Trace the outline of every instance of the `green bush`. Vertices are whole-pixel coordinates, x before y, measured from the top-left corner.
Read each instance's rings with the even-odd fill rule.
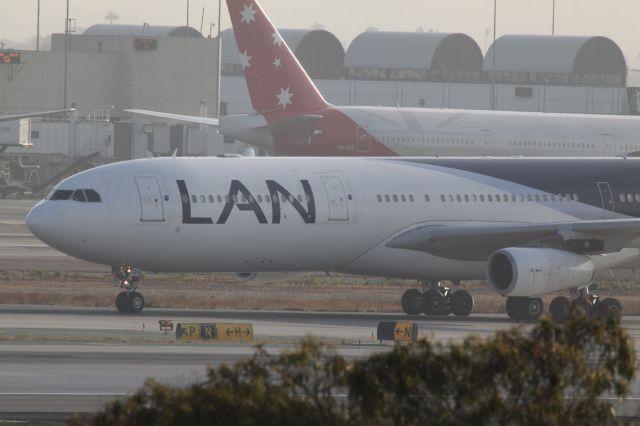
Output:
[[[306,340],[293,352],[272,356],[260,348],[250,360],[208,370],[207,381],[184,388],[172,388],[150,380],[139,392],[125,400],[110,403],[104,411],[93,417],[78,417],[70,421],[72,425],[355,425],[455,425],[470,424],[529,425],[600,424],[615,423],[615,413],[609,400],[600,399],[605,395],[622,398],[628,391],[635,368],[635,351],[632,343],[616,319],[605,322],[578,317],[565,325],[556,325],[544,319],[529,331],[521,328],[498,332],[491,338],[470,337],[457,344],[434,344],[425,339],[412,346],[397,345],[392,349],[352,363],[314,340]]]

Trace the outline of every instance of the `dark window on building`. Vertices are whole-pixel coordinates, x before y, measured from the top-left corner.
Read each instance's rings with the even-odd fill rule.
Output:
[[[529,98],[533,97],[533,89],[530,87],[516,87],[515,90],[515,96],[518,97],[525,98]]]

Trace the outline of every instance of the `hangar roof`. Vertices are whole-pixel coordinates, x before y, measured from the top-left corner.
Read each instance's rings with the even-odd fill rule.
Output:
[[[90,35],[108,35],[131,36],[141,36],[160,37],[175,36],[179,37],[202,38],[202,34],[194,28],[186,26],[160,26],[138,25],[108,24],[96,24],[86,29],[83,34]]]
[[[390,32],[370,31],[358,35],[353,41],[347,51],[345,62],[345,67],[365,67],[390,69],[399,68],[412,69],[471,70],[481,70],[483,58],[481,50],[475,41],[467,35],[461,33],[407,32]]]
[[[627,65],[623,53],[617,44],[608,38],[599,36],[564,36],[530,35],[505,35],[496,40],[495,45],[491,46],[485,58],[483,68],[487,71],[492,71],[495,51],[495,71],[517,72],[524,71],[529,72],[591,74],[608,74],[627,75]]]

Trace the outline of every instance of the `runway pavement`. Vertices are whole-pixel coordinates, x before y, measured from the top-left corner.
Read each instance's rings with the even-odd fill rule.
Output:
[[[142,386],[146,378],[153,377],[162,382],[177,385],[189,383],[203,378],[206,366],[232,362],[251,356],[254,350],[251,344],[193,344],[176,342],[172,334],[164,335],[158,329],[158,319],[170,319],[176,322],[249,322],[253,324],[256,340],[266,342],[266,349],[273,354],[292,348],[298,340],[308,335],[320,336],[334,343],[338,352],[350,358],[363,357],[390,347],[372,339],[379,321],[407,320],[406,316],[391,314],[321,313],[263,311],[210,311],[147,309],[139,316],[117,314],[113,309],[21,306],[0,306],[0,336],[18,336],[0,343],[0,413],[6,418],[32,418],[36,416],[59,416],[65,413],[95,411],[110,399],[130,394]],[[421,335],[428,335],[438,341],[459,340],[470,334],[488,335],[499,329],[509,328],[516,325],[502,315],[475,315],[471,319],[411,317],[418,324]],[[626,317],[623,322],[629,333],[637,338],[640,333],[640,317]],[[631,397],[626,403],[628,411],[635,410],[640,392],[640,381],[636,380]],[[636,351],[640,351],[640,344],[636,341]]]

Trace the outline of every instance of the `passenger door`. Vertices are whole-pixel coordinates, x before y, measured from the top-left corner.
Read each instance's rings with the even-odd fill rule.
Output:
[[[602,137],[604,149],[604,154],[607,156],[615,156],[617,155],[616,148],[616,143],[615,136],[612,134],[603,134]]]
[[[371,137],[367,127],[357,126],[357,132],[356,151],[360,153],[368,153],[371,148]]]
[[[344,187],[339,177],[322,177],[321,180],[327,196],[329,205],[329,214],[328,221],[345,221],[349,220],[349,215],[347,199]]]
[[[159,185],[157,179],[154,177],[135,177],[135,181],[137,186],[141,205],[141,216],[140,220],[143,222],[164,221],[164,213],[162,197]]]
[[[599,181],[597,184],[600,194],[602,201],[603,210],[602,215],[602,219],[610,219],[614,218],[615,212],[615,207],[613,194],[610,187],[609,182]]]

